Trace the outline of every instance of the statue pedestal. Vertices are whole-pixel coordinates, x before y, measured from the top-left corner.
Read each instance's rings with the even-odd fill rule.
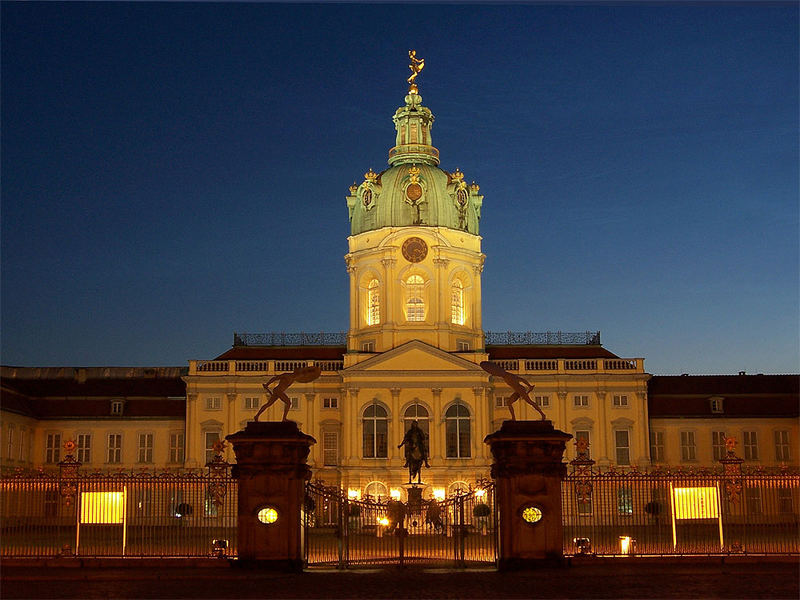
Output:
[[[244,430],[225,437],[232,443],[237,462],[232,469],[232,475],[238,479],[238,563],[242,565],[256,564],[265,567],[290,570],[302,570],[303,564],[301,510],[305,494],[305,482],[311,477],[311,471],[306,462],[314,438],[301,432],[294,421],[278,422],[249,422]]]
[[[561,463],[566,443],[573,436],[553,428],[552,421],[505,421],[500,430],[487,436],[484,441],[489,444],[494,460],[491,470],[496,486],[496,500],[499,519],[499,569],[506,570],[535,566],[545,561],[560,562],[563,557],[563,539],[561,482],[566,473],[566,465]]]

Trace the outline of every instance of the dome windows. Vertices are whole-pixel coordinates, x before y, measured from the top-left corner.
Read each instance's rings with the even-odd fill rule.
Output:
[[[410,322],[421,322],[425,320],[424,282],[422,276],[415,274],[408,277],[405,282],[406,292],[406,320]]]
[[[376,325],[380,323],[380,287],[377,279],[371,279],[367,288],[367,302],[366,321],[367,325]]]
[[[452,284],[451,291],[451,323],[458,325],[464,325],[465,321],[464,300],[464,286],[460,279],[455,279]]]

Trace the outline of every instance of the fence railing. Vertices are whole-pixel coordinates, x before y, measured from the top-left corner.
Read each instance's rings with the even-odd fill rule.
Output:
[[[220,460],[215,468],[200,472],[148,472],[82,473],[75,459],[62,461],[59,473],[18,474],[0,478],[0,529],[2,533],[1,557],[102,556],[165,557],[236,556],[236,526],[237,484],[229,475],[227,465]]]
[[[562,483],[562,496],[565,554],[633,555],[799,554],[800,550],[798,507],[800,503],[800,472],[786,468],[768,473],[762,469],[742,467],[742,460],[730,452],[719,467],[711,469],[658,468],[648,471],[612,468],[598,473],[579,448],[579,457],[571,463],[571,471]]]

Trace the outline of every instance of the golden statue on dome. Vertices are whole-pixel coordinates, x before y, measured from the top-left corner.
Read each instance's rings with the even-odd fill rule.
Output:
[[[416,93],[418,90],[417,85],[413,82],[424,67],[424,59],[418,59],[416,56],[416,51],[412,49],[409,52],[409,59],[412,61],[409,67],[412,72],[411,76],[407,80],[410,85],[409,89],[409,93]]]

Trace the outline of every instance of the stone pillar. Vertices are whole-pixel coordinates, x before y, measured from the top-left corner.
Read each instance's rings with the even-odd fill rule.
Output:
[[[255,564],[276,569],[301,570],[303,566],[301,511],[305,493],[304,485],[311,475],[311,471],[306,462],[314,438],[301,432],[294,421],[278,422],[249,422],[244,430],[230,435],[226,439],[232,443],[237,462],[231,473],[238,479],[238,556],[241,565]],[[274,513],[264,509],[274,509]]]
[[[484,441],[489,444],[494,458],[490,473],[495,481],[499,528],[499,569],[504,570],[528,567],[546,561],[560,561],[563,556],[563,539],[561,482],[566,474],[566,466],[562,461],[566,443],[573,436],[553,428],[552,421],[510,421],[506,420],[498,431],[487,436]]]

